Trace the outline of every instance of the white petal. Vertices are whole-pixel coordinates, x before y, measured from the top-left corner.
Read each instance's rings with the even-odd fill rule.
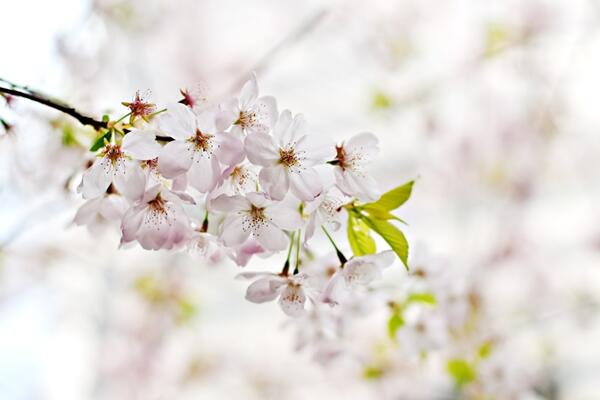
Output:
[[[258,96],[258,86],[256,77],[255,73],[252,73],[250,78],[244,85],[241,90],[239,103],[242,110],[245,110],[255,102]]]
[[[219,140],[219,148],[216,152],[218,160],[224,164],[229,166],[238,164],[245,158],[244,144],[239,137],[230,133],[223,133],[216,136]]]
[[[273,224],[268,222],[258,228],[254,233],[255,238],[265,249],[273,251],[277,251],[285,249],[288,245],[288,237],[284,234],[282,230],[277,227]]]
[[[244,196],[238,195],[230,196],[223,194],[211,201],[211,205],[213,210],[223,212],[234,213],[238,211],[249,210],[250,208],[250,203]]]
[[[279,157],[278,148],[270,135],[262,133],[254,133],[247,136],[245,140],[245,148],[248,159],[254,164],[262,166],[271,166],[276,164]]]
[[[282,203],[278,203],[278,204],[271,206],[266,209],[266,214],[272,221],[275,225],[282,229],[288,230],[292,230],[299,229],[302,224],[302,219],[298,210],[294,208],[288,206]]]
[[[93,221],[96,217],[99,212],[101,205],[103,201],[103,197],[99,197],[87,201],[78,209],[74,218],[74,223],[77,225],[84,225],[89,223]]]
[[[156,140],[155,133],[150,131],[136,130],[132,130],[124,136],[122,143],[122,150],[132,157],[139,160],[150,160],[156,158],[161,150],[161,145]]]
[[[279,303],[283,311],[288,315],[294,317],[298,317],[304,313],[304,307],[306,300],[306,296],[301,286],[297,285],[288,285],[282,292],[279,301]]]
[[[158,123],[159,129],[167,135],[176,139],[184,140],[194,135],[196,131],[196,116],[190,108],[182,104],[177,103],[168,106],[168,111],[158,116]]]
[[[224,243],[228,246],[235,246],[240,245],[246,241],[250,235],[250,231],[244,231],[242,227],[242,223],[243,217],[235,215],[227,218],[224,222],[222,226],[222,232],[220,236]]]
[[[278,118],[277,106],[275,98],[271,96],[265,96],[260,98],[259,98],[253,107],[256,119],[251,126],[247,127],[248,134],[259,133],[268,133],[275,124]]]
[[[214,157],[208,158],[202,154],[198,153],[194,156],[194,161],[188,171],[188,183],[197,190],[202,193],[208,192],[214,188],[220,175],[220,168],[218,162]]]
[[[312,166],[324,164],[328,161],[332,160],[336,157],[335,143],[325,135],[308,134],[301,137],[298,141],[295,147],[296,151],[304,153],[303,165],[308,166]]]
[[[135,240],[138,231],[142,223],[144,216],[144,207],[131,207],[125,214],[122,221],[121,226],[122,237],[121,240],[122,243],[126,243]]]
[[[114,176],[114,184],[117,191],[127,198],[133,201],[141,199],[144,194],[146,185],[146,175],[139,165],[136,161],[126,161],[119,167]]]
[[[282,164],[270,167],[266,167],[261,170],[259,176],[259,180],[262,187],[269,195],[273,200],[283,200],[290,187],[290,181],[287,170]]]
[[[78,189],[81,193],[84,199],[89,199],[97,197],[105,193],[113,178],[113,170],[111,162],[104,158],[97,158],[91,167],[84,172],[81,185]]]
[[[274,300],[278,295],[280,291],[278,286],[272,285],[271,284],[272,279],[274,278],[268,277],[257,280],[248,286],[245,298],[249,301],[256,303],[262,303]]]
[[[158,158],[158,168],[160,173],[166,178],[174,178],[186,172],[190,167],[193,161],[193,152],[190,147],[190,143],[178,140],[167,143],[162,149]]]
[[[105,219],[110,220],[116,220],[121,219],[125,212],[127,211],[128,205],[125,199],[119,195],[111,194],[106,196],[103,200],[100,205],[99,212]]]
[[[320,194],[323,189],[321,181],[316,171],[313,168],[309,168],[297,173],[292,173],[290,176],[290,187],[293,194],[301,200],[309,201],[314,199],[318,195]]]
[[[367,161],[376,156],[379,150],[378,145],[378,138],[374,134],[367,132],[357,134],[350,139],[344,144],[344,148],[346,152],[351,154],[358,153]]]

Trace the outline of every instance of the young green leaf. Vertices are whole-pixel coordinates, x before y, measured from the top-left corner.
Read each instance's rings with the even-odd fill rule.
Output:
[[[396,220],[403,223],[407,225],[407,223],[398,217],[390,213],[389,211],[374,203],[370,203],[365,205],[361,207],[362,210],[368,213],[370,217],[377,219],[386,220]]]
[[[350,246],[355,256],[360,256],[368,254],[372,254],[376,252],[376,243],[370,235],[370,229],[361,219],[357,219],[354,215],[350,213],[348,220],[347,233]]]
[[[399,329],[403,326],[404,326],[405,322],[401,314],[400,310],[397,311],[393,313],[388,321],[388,333],[390,338],[395,341],[396,339],[397,333]]]
[[[424,292],[422,293],[411,293],[407,298],[405,302],[406,304],[411,303],[423,303],[431,305],[436,305],[437,301],[435,297],[432,293],[428,293]]]
[[[406,269],[409,270],[408,261],[408,254],[409,248],[408,243],[404,235],[400,230],[390,223],[384,220],[381,220],[365,217],[363,218],[367,225],[382,237],[390,246],[395,253],[396,253],[403,263]]]
[[[394,210],[399,207],[403,204],[410,198],[412,191],[414,181],[410,181],[402,185],[383,194],[380,199],[375,202],[366,204],[366,206],[375,206],[378,208],[389,211]]]
[[[90,148],[90,151],[96,151],[103,147],[104,147],[104,140],[110,141],[112,135],[110,130],[107,130],[107,131],[98,137],[94,142]]]
[[[474,380],[476,375],[475,371],[470,363],[465,360],[459,359],[452,359],[447,362],[447,370],[454,380],[457,387],[461,387],[461,386]]]

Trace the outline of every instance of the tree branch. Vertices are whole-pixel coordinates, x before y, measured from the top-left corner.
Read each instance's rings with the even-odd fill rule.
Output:
[[[4,93],[12,96],[25,98],[62,112],[78,120],[83,125],[87,125],[91,126],[96,130],[109,127],[108,126],[107,122],[101,121],[85,115],[79,112],[74,108],[68,105],[52,100],[46,96],[22,86],[14,84],[4,79],[0,78],[0,81],[8,84],[10,88],[0,86],[0,93]]]

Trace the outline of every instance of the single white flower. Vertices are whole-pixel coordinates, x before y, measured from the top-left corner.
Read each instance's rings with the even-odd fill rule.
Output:
[[[258,133],[248,136],[245,141],[247,157],[254,164],[262,166],[259,176],[259,180],[263,189],[275,200],[282,200],[289,191],[301,200],[313,200],[322,190],[322,183],[319,175],[314,166],[323,165],[333,156],[332,148],[320,136],[307,134],[307,125],[302,115],[297,115],[293,119],[290,110],[284,110],[273,130],[273,136],[263,133]]]
[[[133,130],[125,136],[120,144],[107,144],[100,152],[100,157],[96,159],[91,167],[84,172],[81,183],[77,189],[86,200],[103,195],[112,182],[117,191],[133,201],[143,193],[146,183],[146,177],[137,160],[150,160],[158,156],[161,146],[155,141],[155,134],[151,131]]]
[[[106,227],[112,223],[118,223],[128,207],[127,201],[121,196],[117,194],[106,194],[86,201],[78,210],[74,218],[75,225],[85,225],[92,234],[100,234]]]
[[[305,285],[308,278],[305,274],[301,273],[295,275],[289,276],[266,272],[247,272],[238,274],[237,278],[251,279],[258,278],[248,286],[246,294],[246,299],[254,303],[260,303],[269,302],[278,299],[278,302],[283,312],[290,316],[295,317],[302,315],[305,311],[305,304],[307,299],[307,295]]]
[[[275,123],[278,115],[275,97],[269,96],[258,97],[258,85],[254,72],[242,88],[239,99],[235,98],[225,105],[223,110],[219,118],[227,126],[232,125],[230,133],[239,135],[258,133],[268,133]]]
[[[378,153],[378,140],[376,136],[371,133],[365,132],[354,136],[346,142],[336,147],[337,153],[334,163],[334,170],[336,183],[340,190],[346,194],[357,198],[363,201],[374,201],[378,199],[381,194],[375,181],[364,169]]]
[[[365,287],[375,280],[381,278],[383,269],[393,264],[395,260],[395,254],[392,250],[388,250],[375,254],[371,254],[352,258],[345,263],[331,278],[322,295],[322,301],[331,304],[337,304],[339,297],[344,294],[340,290],[351,290],[357,287]]]
[[[164,146],[158,158],[158,169],[164,177],[171,179],[187,173],[188,183],[202,193],[210,192],[217,184],[221,174],[221,163],[228,165],[235,165],[243,159],[243,145],[240,139],[231,134],[218,131],[216,125],[214,110],[205,111],[197,115],[187,106],[180,104],[175,104],[169,107],[168,112],[162,115],[159,120],[159,127],[165,134],[175,139]]]
[[[211,202],[213,210],[228,213],[222,225],[221,238],[227,246],[236,246],[242,244],[252,235],[265,249],[273,251],[286,249],[288,242],[288,238],[283,230],[295,230],[301,226],[302,221],[298,211],[284,204],[278,204],[266,198],[263,194],[252,192],[244,196],[238,195],[231,196],[221,195]]]
[[[344,195],[334,188],[320,194],[313,200],[307,203],[304,208],[304,213],[308,215],[308,220],[305,233],[305,243],[313,236],[315,231],[319,226],[324,225],[329,229],[338,230],[341,225],[342,206],[347,202]]]
[[[194,202],[189,196],[167,190],[160,185],[155,185],[147,190],[139,201],[124,214],[121,226],[122,235],[121,244],[128,243],[137,240],[144,249],[171,249],[183,244],[188,240],[190,233],[190,225],[189,220],[182,206],[182,202]]]

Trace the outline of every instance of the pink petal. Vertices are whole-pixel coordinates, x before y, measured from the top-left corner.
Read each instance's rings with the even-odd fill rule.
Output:
[[[274,287],[270,284],[273,278],[266,277],[258,280],[254,282],[248,286],[245,298],[249,301],[256,303],[262,303],[275,300],[279,293],[279,287]]]
[[[222,232],[220,236],[224,243],[228,246],[237,246],[243,243],[249,238],[250,232],[248,231],[244,231],[242,227],[242,223],[243,217],[235,215],[236,216],[231,216],[226,219],[222,226]]]
[[[158,118],[158,125],[160,130],[169,136],[179,140],[184,140],[194,135],[196,131],[196,116],[190,108],[182,104],[177,103],[168,106],[168,112],[161,114]]]
[[[81,193],[84,199],[91,199],[103,195],[106,191],[112,180],[113,174],[113,168],[109,161],[102,158],[97,158],[89,169],[84,172],[81,184],[78,189]]]
[[[266,249],[273,251],[277,251],[285,249],[288,245],[288,238],[281,229],[277,228],[274,224],[270,223],[266,223],[263,225],[254,232],[255,239]]]

